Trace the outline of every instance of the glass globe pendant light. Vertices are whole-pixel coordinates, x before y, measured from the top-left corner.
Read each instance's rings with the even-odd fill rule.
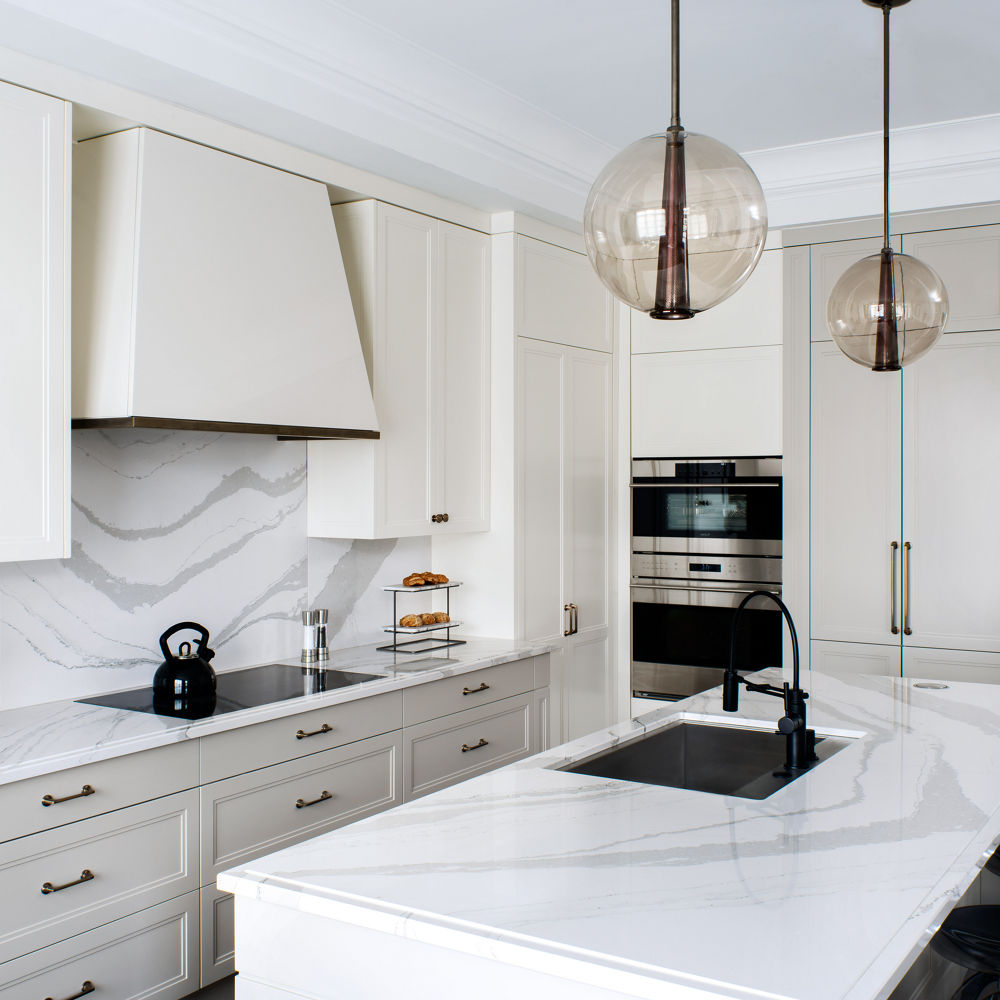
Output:
[[[905,4],[910,0],[862,0],[865,4],[883,10],[883,246],[880,253],[864,258],[850,267],[837,282],[827,302],[827,320],[835,343],[848,358],[877,372],[897,371],[927,353],[940,337],[947,318],[948,296],[940,277],[928,266],[912,256],[892,251],[889,240],[889,18],[891,9]]]
[[[758,263],[767,233],[767,212],[761,184],[747,163],[734,150],[709,137],[685,131],[679,120],[679,0],[671,0],[671,123],[665,133],[648,136],[627,147],[607,164],[590,189],[584,213],[584,237],[589,258],[600,279],[620,301],[657,319],[686,319],[723,301],[744,283]]]

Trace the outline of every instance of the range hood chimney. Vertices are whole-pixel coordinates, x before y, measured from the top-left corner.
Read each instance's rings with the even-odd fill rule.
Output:
[[[317,438],[378,438],[378,424],[326,187],[321,183],[145,128],[137,128],[77,143],[74,154],[73,231],[73,427],[159,427]]]

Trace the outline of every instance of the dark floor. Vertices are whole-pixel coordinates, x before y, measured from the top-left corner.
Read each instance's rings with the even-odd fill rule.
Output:
[[[234,977],[231,977],[210,986],[190,996],[187,1000],[233,1000],[234,994]]]

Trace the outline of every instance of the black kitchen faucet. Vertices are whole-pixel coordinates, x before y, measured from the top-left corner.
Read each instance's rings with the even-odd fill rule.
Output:
[[[723,684],[723,711],[734,712],[738,710],[740,683],[749,690],[783,698],[785,714],[778,722],[778,731],[786,736],[786,750],[785,773],[791,775],[806,770],[818,760],[815,750],[815,732],[806,726],[806,700],[809,695],[800,688],[799,654],[796,630],[788,608],[778,597],[769,591],[757,590],[747,595],[740,603],[734,615],[731,627],[729,660]],[[756,597],[765,597],[777,604],[789,628],[793,652],[793,680],[791,686],[786,681],[780,689],[774,685],[754,683],[736,673],[735,650],[738,625],[745,606]]]

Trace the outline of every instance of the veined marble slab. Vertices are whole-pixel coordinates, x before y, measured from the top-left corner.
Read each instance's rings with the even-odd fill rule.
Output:
[[[581,984],[648,998],[711,995],[798,1000],[865,1000],[886,997],[976,875],[1000,837],[1000,687],[953,683],[944,690],[920,689],[909,679],[823,676],[812,674],[809,722],[821,733],[856,736],[845,749],[770,797],[759,801],[573,774],[555,769],[685,717],[773,726],[781,710],[776,699],[743,693],[738,717],[723,714],[717,689],[263,858],[219,877],[219,887],[237,894],[248,924],[275,918],[276,907],[297,919],[330,920]]]
[[[372,645],[333,651],[323,667],[381,675],[377,679],[346,688],[308,695],[254,708],[193,721],[64,701],[0,711],[0,785],[94,761],[106,759],[327,706],[354,700],[552,651],[552,644],[511,640],[470,638],[465,645],[448,649],[448,655],[415,656],[380,652]],[[288,660],[289,669],[298,669],[299,662]]]

